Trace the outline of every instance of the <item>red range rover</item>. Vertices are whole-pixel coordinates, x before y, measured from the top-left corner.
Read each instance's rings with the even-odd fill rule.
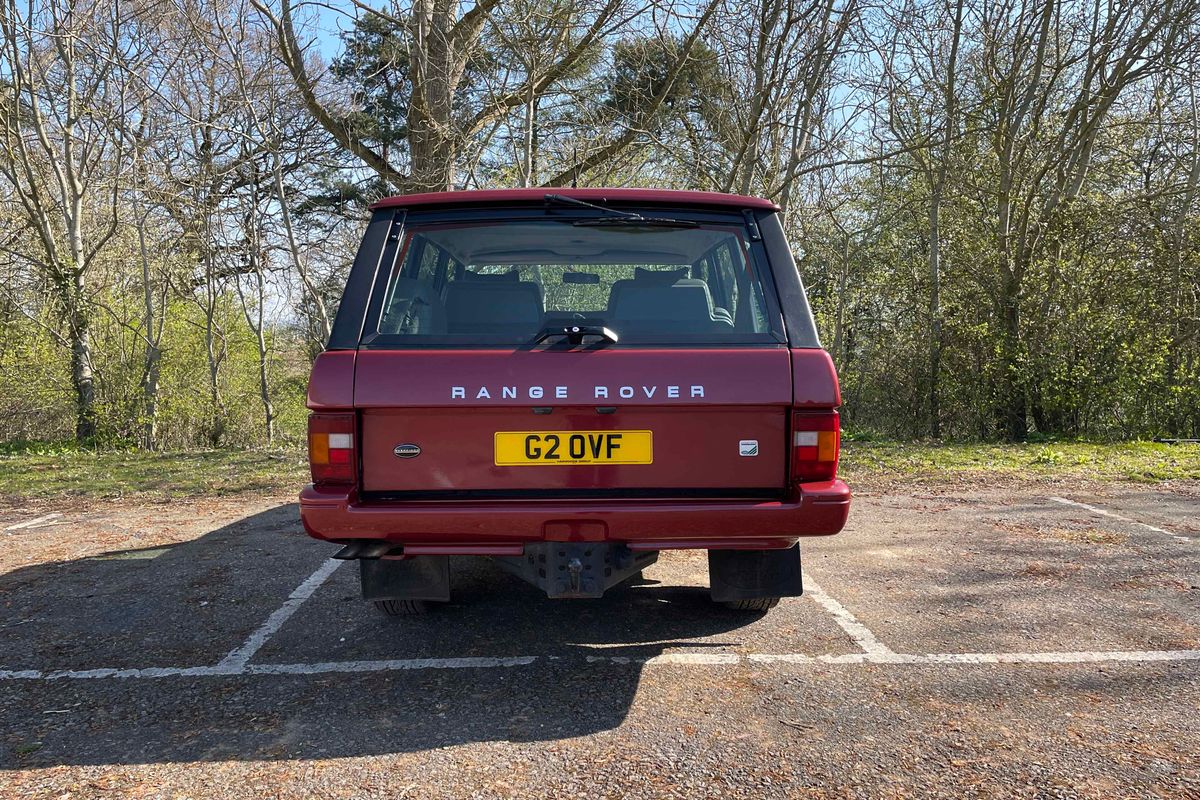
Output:
[[[738,610],[761,611],[802,591],[798,538],[839,533],[847,518],[851,492],[837,477],[840,395],[834,367],[820,345],[799,275],[772,202],[715,193],[629,189],[566,189],[454,192],[390,198],[378,202],[349,276],[327,349],[315,361],[308,394],[311,483],[300,495],[301,518],[309,535],[343,545],[335,557],[359,560],[364,598],[389,614],[415,613],[450,596],[449,556],[488,556],[555,597],[594,597],[636,574],[668,549],[707,549],[712,598]]]

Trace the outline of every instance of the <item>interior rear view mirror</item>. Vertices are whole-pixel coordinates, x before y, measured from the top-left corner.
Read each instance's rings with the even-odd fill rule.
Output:
[[[563,284],[600,284],[600,275],[595,273],[573,272],[564,272],[562,279]]]

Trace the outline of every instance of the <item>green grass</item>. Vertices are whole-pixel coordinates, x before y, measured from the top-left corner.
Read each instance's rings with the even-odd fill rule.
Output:
[[[44,498],[76,496],[94,498],[137,496],[153,499],[214,496],[248,493],[296,493],[308,479],[307,465],[301,452],[206,451],[157,453],[136,451],[96,452],[59,447],[31,447],[21,450],[7,448],[0,452],[0,498]]]
[[[1172,445],[1147,442],[1106,443],[944,444],[848,441],[844,443],[839,474],[848,481],[903,480],[927,481],[936,479],[959,480],[998,478],[1010,479],[1027,477],[1152,482],[1186,479],[1200,479],[1200,445]]]
[[[133,450],[93,452],[66,445],[25,444],[0,446],[0,499],[83,497],[90,498],[134,497],[156,499],[254,494],[292,494],[308,480],[303,452],[210,451],[151,453]],[[1030,478],[1052,478],[1153,482],[1184,479],[1200,480],[1200,445],[1170,445],[1139,442],[1113,444],[1062,443],[1014,445],[909,443],[846,441],[843,447],[840,475],[853,484],[883,482],[945,483]]]

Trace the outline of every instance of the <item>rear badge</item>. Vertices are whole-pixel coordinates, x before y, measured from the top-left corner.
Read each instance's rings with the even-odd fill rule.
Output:
[[[743,457],[751,457],[759,455],[759,445],[757,440],[741,440],[739,443],[739,455]]]
[[[394,455],[398,457],[407,459],[416,457],[420,455],[422,451],[420,446],[410,443],[396,445],[393,451]]]

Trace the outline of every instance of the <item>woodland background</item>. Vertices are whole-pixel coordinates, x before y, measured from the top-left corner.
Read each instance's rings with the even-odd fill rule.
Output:
[[[999,0],[504,0],[313,4],[277,0],[0,0],[0,442],[75,441],[101,448],[279,447],[302,440],[307,367],[320,351],[370,202],[382,195],[453,188],[582,185],[713,189],[768,197],[780,204],[823,335],[843,377],[844,425],[853,437],[969,439],[1200,437],[1200,97],[1200,0],[1142,2]]]

